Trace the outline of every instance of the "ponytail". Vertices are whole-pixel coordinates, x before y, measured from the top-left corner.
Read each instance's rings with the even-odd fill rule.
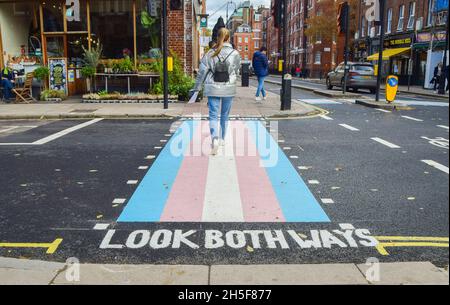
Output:
[[[218,38],[217,42],[214,47],[215,51],[213,54],[213,57],[218,57],[222,50],[224,46],[224,43],[229,41],[230,37],[230,33],[228,29],[224,28],[221,28],[218,33]]]

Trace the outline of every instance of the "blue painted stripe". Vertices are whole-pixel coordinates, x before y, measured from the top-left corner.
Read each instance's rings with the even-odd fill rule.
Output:
[[[120,216],[117,222],[159,222],[176,178],[184,158],[184,153],[189,146],[192,140],[194,132],[200,122],[190,120],[184,122],[168,142],[143,179]],[[171,151],[171,147],[176,147],[175,151]]]
[[[268,132],[266,128],[259,122],[246,121],[246,125],[249,129],[255,142],[262,161],[262,165],[266,170],[284,215],[287,222],[330,222],[329,218],[311,192],[291,163],[283,151]]]

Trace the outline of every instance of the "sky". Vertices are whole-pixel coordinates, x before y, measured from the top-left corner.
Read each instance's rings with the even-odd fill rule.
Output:
[[[208,20],[208,27],[212,29],[221,15],[226,23],[226,12],[227,10],[225,5],[227,0],[206,0],[207,14],[211,15],[215,12],[221,7],[224,6],[224,7]],[[269,8],[271,0],[250,0],[254,7],[258,7],[260,5],[264,5]],[[235,8],[234,4],[229,4],[229,15],[230,17]],[[232,2],[237,6],[245,0],[233,0]]]

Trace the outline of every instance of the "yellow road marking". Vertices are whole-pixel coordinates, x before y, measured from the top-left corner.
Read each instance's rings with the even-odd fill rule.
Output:
[[[449,238],[443,237],[416,237],[388,236],[374,236],[379,242],[376,248],[381,255],[385,256],[390,255],[385,248],[392,247],[428,247],[445,248],[449,248]]]
[[[1,247],[10,248],[45,248],[47,249],[46,254],[51,254],[55,253],[59,246],[63,240],[64,239],[56,239],[51,243],[0,243],[0,249]]]

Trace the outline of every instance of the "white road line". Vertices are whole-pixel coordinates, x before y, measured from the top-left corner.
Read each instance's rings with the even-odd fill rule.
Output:
[[[444,125],[437,125],[437,127],[445,129],[448,131],[449,129],[449,127]]]
[[[144,159],[150,160],[155,159],[155,156],[154,155],[150,155],[148,156]]]
[[[396,149],[401,148],[401,147],[395,144],[389,142],[380,138],[374,137],[376,138],[370,138],[373,140],[390,148]]]
[[[423,122],[423,120],[408,116],[400,116],[403,118],[410,120],[419,122]]]
[[[383,109],[375,109],[375,110],[386,113],[391,113],[391,111]]]
[[[345,124],[339,124],[340,126],[352,131],[358,131],[360,130],[352,126]]]
[[[73,132],[91,125],[103,120],[103,118],[97,118],[99,119],[94,119],[90,121],[74,126],[44,138],[34,142],[31,144],[38,145],[42,145],[48,143],[66,135]]]
[[[308,170],[312,168],[313,167],[307,166],[298,166],[298,169],[301,170]]]
[[[220,150],[218,155],[209,157],[207,180],[205,191],[203,212],[202,217],[202,222],[244,222],[244,217],[240,193],[238,177],[235,159],[233,155],[233,147],[230,145]],[[227,143],[232,143],[231,133],[227,134]]]
[[[136,185],[138,182],[138,180],[128,180],[127,183],[129,185]]]
[[[334,120],[334,119],[330,117],[325,115],[324,115],[319,116],[323,119],[331,121]]]
[[[322,203],[327,204],[332,204],[335,202],[331,199],[327,198],[323,198],[321,199]]]
[[[150,167],[146,166],[139,166],[139,168],[137,169],[142,170],[146,170]]]
[[[312,185],[316,185],[321,183],[317,180],[308,180],[308,183]]]
[[[122,204],[126,202],[126,199],[121,198],[118,198],[114,199],[112,203],[115,204]]]
[[[289,157],[292,159],[298,159],[299,157],[294,155]]]
[[[104,230],[108,229],[109,225],[110,224],[96,224],[93,229],[96,230]]]
[[[17,126],[11,126],[13,127],[9,127],[3,130],[0,130],[0,133],[2,133],[10,131],[17,128]]]
[[[449,174],[449,168],[443,165],[432,160],[423,160],[421,161],[437,169],[446,173],[447,174]]]

